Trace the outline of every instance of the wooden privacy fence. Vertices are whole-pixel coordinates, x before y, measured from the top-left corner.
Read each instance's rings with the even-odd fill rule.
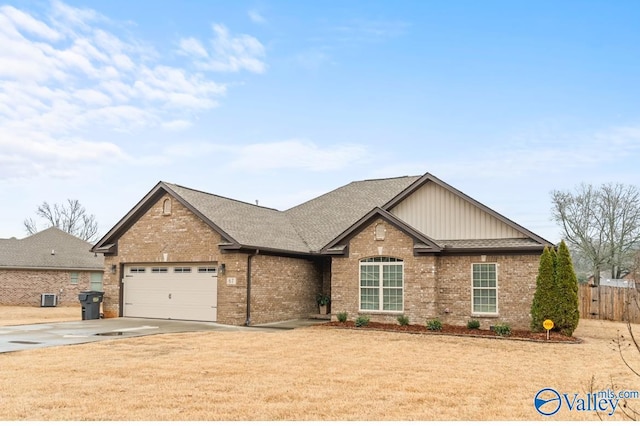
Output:
[[[640,291],[634,287],[629,288],[608,286],[604,286],[592,287],[587,284],[579,286],[579,306],[581,318],[597,319],[617,321],[627,321],[627,317],[633,323],[640,323]]]

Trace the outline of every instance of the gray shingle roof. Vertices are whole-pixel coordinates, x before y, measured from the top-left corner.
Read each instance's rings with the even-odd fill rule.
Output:
[[[416,180],[419,176],[356,181],[283,212],[183,187],[165,182],[165,185],[214,223],[236,241],[242,245],[307,253],[319,251],[323,246],[375,207],[382,206]]]
[[[115,252],[113,248],[119,237],[154,203],[168,192],[180,200],[198,216],[228,240],[227,249],[254,248],[304,254],[318,253],[330,243],[339,244],[334,240],[376,208],[390,209],[392,203],[399,203],[427,180],[431,180],[478,204],[489,213],[513,225],[532,238],[526,239],[494,240],[432,241],[445,250],[473,250],[484,247],[498,250],[511,248],[515,250],[539,248],[547,242],[534,234],[485,207],[429,174],[421,176],[409,176],[353,182],[285,211],[280,211],[164,182],[160,182],[92,248],[97,252]],[[415,247],[421,251],[431,247],[428,243],[426,247]]]
[[[90,252],[91,244],[73,236],[55,227],[52,227],[23,239],[0,239],[0,268],[4,269],[21,268],[50,269],[77,270],[89,270],[102,271],[104,266],[102,254],[96,256]]]
[[[173,191],[214,223],[236,241],[242,245],[291,251],[305,253],[309,253],[309,248],[297,232],[287,216],[280,211],[251,204],[171,184],[164,183]]]
[[[358,181],[353,182],[288,210],[284,212],[290,219],[298,233],[304,240],[312,251],[318,251],[375,207],[381,207],[417,180],[421,176],[407,176],[403,177]]]

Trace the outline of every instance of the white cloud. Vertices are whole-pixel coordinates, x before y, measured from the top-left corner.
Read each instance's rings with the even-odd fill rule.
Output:
[[[259,11],[255,9],[252,9],[248,11],[248,15],[250,19],[252,22],[261,24],[266,22],[266,19],[261,15]]]
[[[208,53],[202,44],[196,39],[192,37],[180,40],[179,46],[183,53],[193,56],[204,58],[208,58]]]
[[[162,62],[162,56],[144,42],[123,36],[110,30],[115,24],[92,9],[75,7],[53,0],[50,10],[37,15],[11,6],[0,6],[0,178],[7,179],[12,173],[22,176],[41,173],[59,176],[65,175],[65,167],[56,165],[75,160],[99,165],[109,158],[128,159],[116,142],[108,140],[98,141],[95,135],[127,135],[147,129],[178,131],[191,127],[198,112],[216,108],[219,98],[226,95],[227,86],[211,79],[206,71],[236,71],[244,69],[259,73],[265,70],[263,45],[256,39],[248,35],[233,36],[223,25],[215,25],[209,53],[197,39],[185,38],[180,43],[181,50],[193,58],[205,60],[196,67],[188,61],[176,67]]]
[[[186,129],[192,126],[193,124],[192,122],[185,120],[173,120],[166,122],[162,123],[162,127],[168,130],[173,131],[178,131]]]
[[[222,72],[236,72],[246,70],[255,73],[262,73],[267,69],[264,61],[265,53],[264,47],[259,40],[246,34],[232,35],[224,25],[218,24],[213,24],[214,37],[209,42],[210,47],[208,51],[203,44],[195,38],[186,38],[179,41],[179,53],[192,58],[197,66],[202,70]]]
[[[355,145],[343,145],[324,147],[320,147],[309,141],[293,139],[286,141],[248,145],[240,148],[234,153],[236,157],[230,164],[230,168],[248,171],[260,171],[278,169],[303,169],[313,171],[323,171],[338,170],[368,160],[367,150],[363,146]]]
[[[62,38],[60,34],[45,23],[37,20],[28,14],[21,11],[10,6],[2,6],[0,9],[0,16],[4,16],[0,22],[5,25],[0,25],[0,28],[4,28],[3,32],[11,32],[14,36],[19,37],[20,31],[18,30],[23,30],[28,33],[50,41],[56,41]]]
[[[516,136],[502,144],[484,145],[481,150],[465,155],[457,155],[455,159],[434,159],[433,164],[447,175],[468,178],[478,177],[511,179],[515,177],[548,176],[568,175],[578,177],[595,177],[600,174],[609,174],[627,167],[629,158],[636,157],[640,154],[640,127],[616,127],[589,134],[532,133]]]
[[[109,142],[90,140],[68,139],[52,139],[48,135],[37,132],[19,132],[11,134],[0,133],[0,180],[35,178],[44,176],[61,177],[76,177],[90,172],[91,165],[97,162],[105,162],[109,163],[126,160],[128,156],[116,145]],[[13,137],[17,136],[24,136],[17,140]]]
[[[53,0],[51,4],[52,8],[49,17],[58,30],[63,32],[69,35],[74,36],[76,32],[87,31],[91,29],[90,25],[96,21],[107,21],[106,17],[103,16],[91,9],[85,8],[83,9],[70,6],[57,0]]]

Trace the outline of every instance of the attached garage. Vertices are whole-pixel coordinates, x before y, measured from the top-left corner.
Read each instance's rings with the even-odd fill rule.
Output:
[[[123,291],[123,316],[130,317],[208,321],[217,321],[217,264],[126,264],[124,268]]]

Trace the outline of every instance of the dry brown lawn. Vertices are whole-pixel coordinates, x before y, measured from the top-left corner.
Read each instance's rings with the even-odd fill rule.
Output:
[[[19,325],[52,322],[78,321],[82,319],[82,313],[80,305],[76,306],[66,306],[48,307],[44,308],[40,307],[8,306],[0,306],[0,326]]]
[[[583,320],[576,334],[584,339],[583,344],[550,344],[504,340],[407,334],[315,327],[274,333],[258,332],[206,332],[151,336],[0,354],[0,420],[539,420],[544,419],[533,409],[533,397],[542,387],[552,387],[561,392],[585,394],[594,375],[597,390],[608,389],[612,380],[621,389],[640,390],[640,382],[623,364],[612,340],[618,329],[626,333],[625,324]],[[553,418],[564,420],[597,420],[595,413],[577,413],[563,409]],[[640,355],[627,348],[626,353],[640,365]]]

